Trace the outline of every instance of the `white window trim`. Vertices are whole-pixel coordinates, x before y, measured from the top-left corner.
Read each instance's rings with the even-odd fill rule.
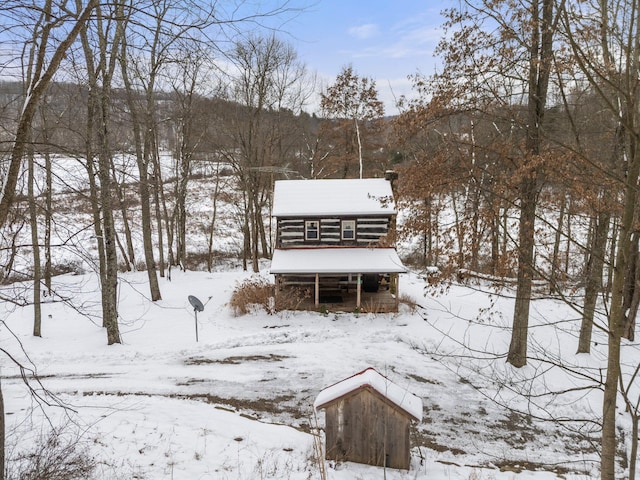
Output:
[[[341,225],[341,239],[344,240],[355,240],[356,238],[356,221],[354,220],[342,220]],[[348,224],[353,226],[352,230],[353,234],[354,235],[350,238],[346,238],[344,234],[345,232],[345,225],[347,225]]]
[[[309,220],[305,221],[305,228],[304,232],[305,240],[314,241],[319,241],[320,239],[320,221],[318,220]],[[315,224],[315,228],[311,229],[316,231],[316,237],[311,239],[308,235],[309,230],[309,226]]]

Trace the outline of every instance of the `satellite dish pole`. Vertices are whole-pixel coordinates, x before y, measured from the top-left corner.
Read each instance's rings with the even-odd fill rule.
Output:
[[[193,306],[195,315],[195,328],[196,342],[198,342],[198,325],[197,316],[198,312],[202,312],[204,309],[204,305],[197,297],[190,295],[189,294],[188,299],[191,305]]]

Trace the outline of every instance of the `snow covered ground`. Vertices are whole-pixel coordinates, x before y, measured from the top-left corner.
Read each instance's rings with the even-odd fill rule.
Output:
[[[123,345],[106,346],[106,334],[99,324],[99,290],[93,274],[56,277],[57,298],[43,305],[43,338],[32,337],[32,309],[4,302],[0,307],[0,347],[26,366],[36,369],[43,386],[68,408],[43,407],[34,401],[14,364],[4,355],[0,357],[11,454],[32,450],[36,438],[52,425],[79,439],[80,444],[100,462],[95,479],[320,479],[313,446],[313,402],[321,389],[368,367],[374,367],[398,385],[423,399],[423,419],[413,433],[412,464],[408,472],[347,463],[326,465],[329,480],[379,479],[492,479],[543,480],[555,478],[580,479],[597,475],[597,453],[588,440],[592,421],[600,414],[601,391],[581,388],[593,383],[551,364],[549,359],[590,372],[601,372],[605,359],[597,345],[589,357],[574,356],[578,323],[575,312],[556,299],[535,300],[532,310],[532,357],[549,354],[518,371],[505,364],[513,302],[506,290],[489,295],[489,287],[454,285],[434,292],[416,272],[401,276],[401,289],[421,306],[414,310],[402,304],[400,314],[360,315],[349,313],[283,312],[271,316],[260,310],[237,318],[226,304],[236,284],[249,275],[233,268],[214,273],[173,271],[171,281],[161,280],[162,301],[150,303],[145,272],[122,275],[118,300]],[[195,337],[195,317],[187,295],[194,295],[207,304],[198,317],[198,343]],[[2,295],[21,296],[20,284],[4,288]],[[621,409],[621,427],[628,428],[626,417]],[[559,389],[572,390],[562,395],[550,394]],[[533,395],[526,398],[518,393],[524,390]],[[561,425],[546,419],[564,420]],[[38,383],[30,382],[43,395]],[[322,411],[317,422],[323,426]]]

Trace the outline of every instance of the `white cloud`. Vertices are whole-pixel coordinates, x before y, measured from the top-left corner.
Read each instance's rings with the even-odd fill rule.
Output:
[[[352,27],[347,30],[350,35],[359,39],[366,39],[374,37],[378,35],[380,31],[378,24],[365,24],[353,27]]]

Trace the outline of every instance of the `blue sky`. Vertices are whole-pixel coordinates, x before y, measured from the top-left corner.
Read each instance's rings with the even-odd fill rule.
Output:
[[[441,26],[443,21],[440,12],[450,2],[423,0],[326,0],[308,1],[298,0],[294,6],[309,5],[305,10],[281,27],[288,33],[281,37],[292,43],[303,61],[316,72],[325,86],[333,82],[343,66],[351,64],[358,75],[374,78],[380,97],[384,102],[387,114],[396,114],[393,97],[403,94],[409,96],[411,92],[407,76],[418,71],[428,75],[434,72],[436,63],[433,51],[442,34]]]

